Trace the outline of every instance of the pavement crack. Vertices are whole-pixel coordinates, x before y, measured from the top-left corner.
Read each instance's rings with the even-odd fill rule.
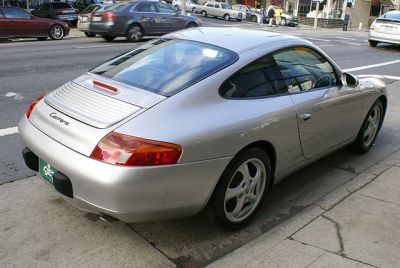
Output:
[[[322,217],[331,222],[335,225],[336,231],[337,236],[340,248],[338,254],[342,256],[346,256],[346,254],[344,252],[344,247],[343,238],[341,234],[341,227],[337,222],[325,215],[321,215]]]
[[[327,211],[327,209],[326,209],[319,204],[315,203],[312,203],[315,205],[321,208],[322,210]]]
[[[395,205],[400,205],[399,203],[396,203],[388,201],[374,197],[360,193],[358,193],[359,195],[369,198],[379,201]]]
[[[307,268],[311,266],[319,260],[325,253],[324,251],[323,253],[316,258],[316,259],[306,266],[304,267]]]

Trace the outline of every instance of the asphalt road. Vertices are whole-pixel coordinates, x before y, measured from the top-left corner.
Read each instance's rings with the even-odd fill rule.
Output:
[[[331,155],[291,176],[277,186],[251,226],[235,234],[222,232],[206,223],[202,215],[187,219],[167,222],[147,224],[132,224],[131,228],[178,265],[187,267],[200,266],[220,257],[270,229],[286,219],[306,208],[314,202],[394,152],[400,149],[400,123],[397,115],[400,110],[400,82],[395,79],[399,76],[400,60],[400,47],[385,45],[374,48],[369,47],[366,32],[348,32],[304,29],[284,27],[272,28],[248,23],[226,22],[222,20],[205,19],[205,26],[216,25],[227,27],[238,26],[249,28],[256,28],[295,35],[310,40],[319,46],[344,69],[359,67],[354,73],[358,75],[371,74],[375,75],[394,76],[385,80],[389,85],[390,102],[387,116],[376,145],[370,153],[362,156],[356,155],[345,149]],[[121,39],[108,43],[99,38],[70,37],[62,41],[17,40],[10,42],[0,42],[0,134],[0,184],[35,175],[23,165],[20,153],[22,146],[18,134],[5,134],[4,129],[15,127],[32,99],[48,92],[83,73],[95,66],[136,46]],[[377,67],[371,66],[379,63],[385,64]],[[387,64],[398,59],[397,63]]]

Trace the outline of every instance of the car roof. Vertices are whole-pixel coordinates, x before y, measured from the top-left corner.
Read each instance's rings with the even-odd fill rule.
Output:
[[[302,41],[308,44],[306,41],[297,37],[272,32],[231,27],[197,27],[175,32],[165,35],[164,37],[168,38],[190,40],[206,43],[225,48],[240,54],[241,53],[251,49],[262,45],[266,45],[277,42],[284,42],[290,40]]]

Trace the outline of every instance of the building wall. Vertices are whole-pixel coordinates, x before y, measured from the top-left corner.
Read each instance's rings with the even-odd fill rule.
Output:
[[[347,12],[349,13],[351,17],[350,26],[351,29],[357,29],[359,28],[359,24],[362,23],[362,28],[368,28],[369,15],[370,13],[371,1],[360,0],[356,0],[353,8],[347,8]]]

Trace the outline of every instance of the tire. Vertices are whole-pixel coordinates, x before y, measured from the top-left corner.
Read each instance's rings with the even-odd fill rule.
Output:
[[[199,26],[195,23],[193,22],[190,22],[187,26],[186,28],[190,28],[197,27]]]
[[[177,5],[175,5],[174,8],[176,11],[179,11],[179,6]]]
[[[256,16],[252,16],[250,19],[251,22],[256,23],[257,21],[257,17]]]
[[[235,230],[242,228],[249,223],[261,206],[267,189],[269,189],[271,182],[271,167],[269,158],[266,152],[258,148],[252,148],[238,154],[229,164],[223,173],[214,191],[208,207],[210,213],[216,225],[224,229]],[[258,177],[258,182],[254,185],[254,180]],[[228,190],[232,196],[227,198]],[[237,191],[228,189],[237,189]]]
[[[207,12],[203,10],[202,12],[201,10],[201,16],[203,17],[207,17]]]
[[[54,25],[50,28],[49,33],[49,37],[53,40],[59,40],[63,39],[63,38],[65,34],[64,28],[60,25]]]
[[[87,37],[91,38],[96,36],[96,34],[91,32],[84,32],[84,33]]]
[[[237,22],[241,22],[243,20],[241,19],[236,19]]]
[[[281,23],[282,26],[285,26],[286,24],[286,19],[284,18],[282,18]]]
[[[141,26],[137,24],[134,24],[130,26],[127,32],[127,36],[126,36],[128,41],[133,42],[138,42],[142,40],[144,34],[143,30]]]
[[[377,46],[379,42],[371,40],[369,40],[369,43],[371,47],[376,47]]]
[[[368,152],[372,147],[382,125],[385,113],[384,108],[382,101],[378,98],[372,106],[363,122],[362,126],[357,137],[352,146],[353,150],[359,153],[364,154]]]
[[[109,41],[109,42],[114,40],[116,37],[114,36],[106,35],[102,35],[102,37],[105,41]]]
[[[195,8],[194,6],[192,9],[192,13],[196,13]]]
[[[225,21],[230,21],[230,15],[229,14],[225,14],[223,17]]]
[[[49,37],[38,37],[37,39],[40,41],[44,41]]]

